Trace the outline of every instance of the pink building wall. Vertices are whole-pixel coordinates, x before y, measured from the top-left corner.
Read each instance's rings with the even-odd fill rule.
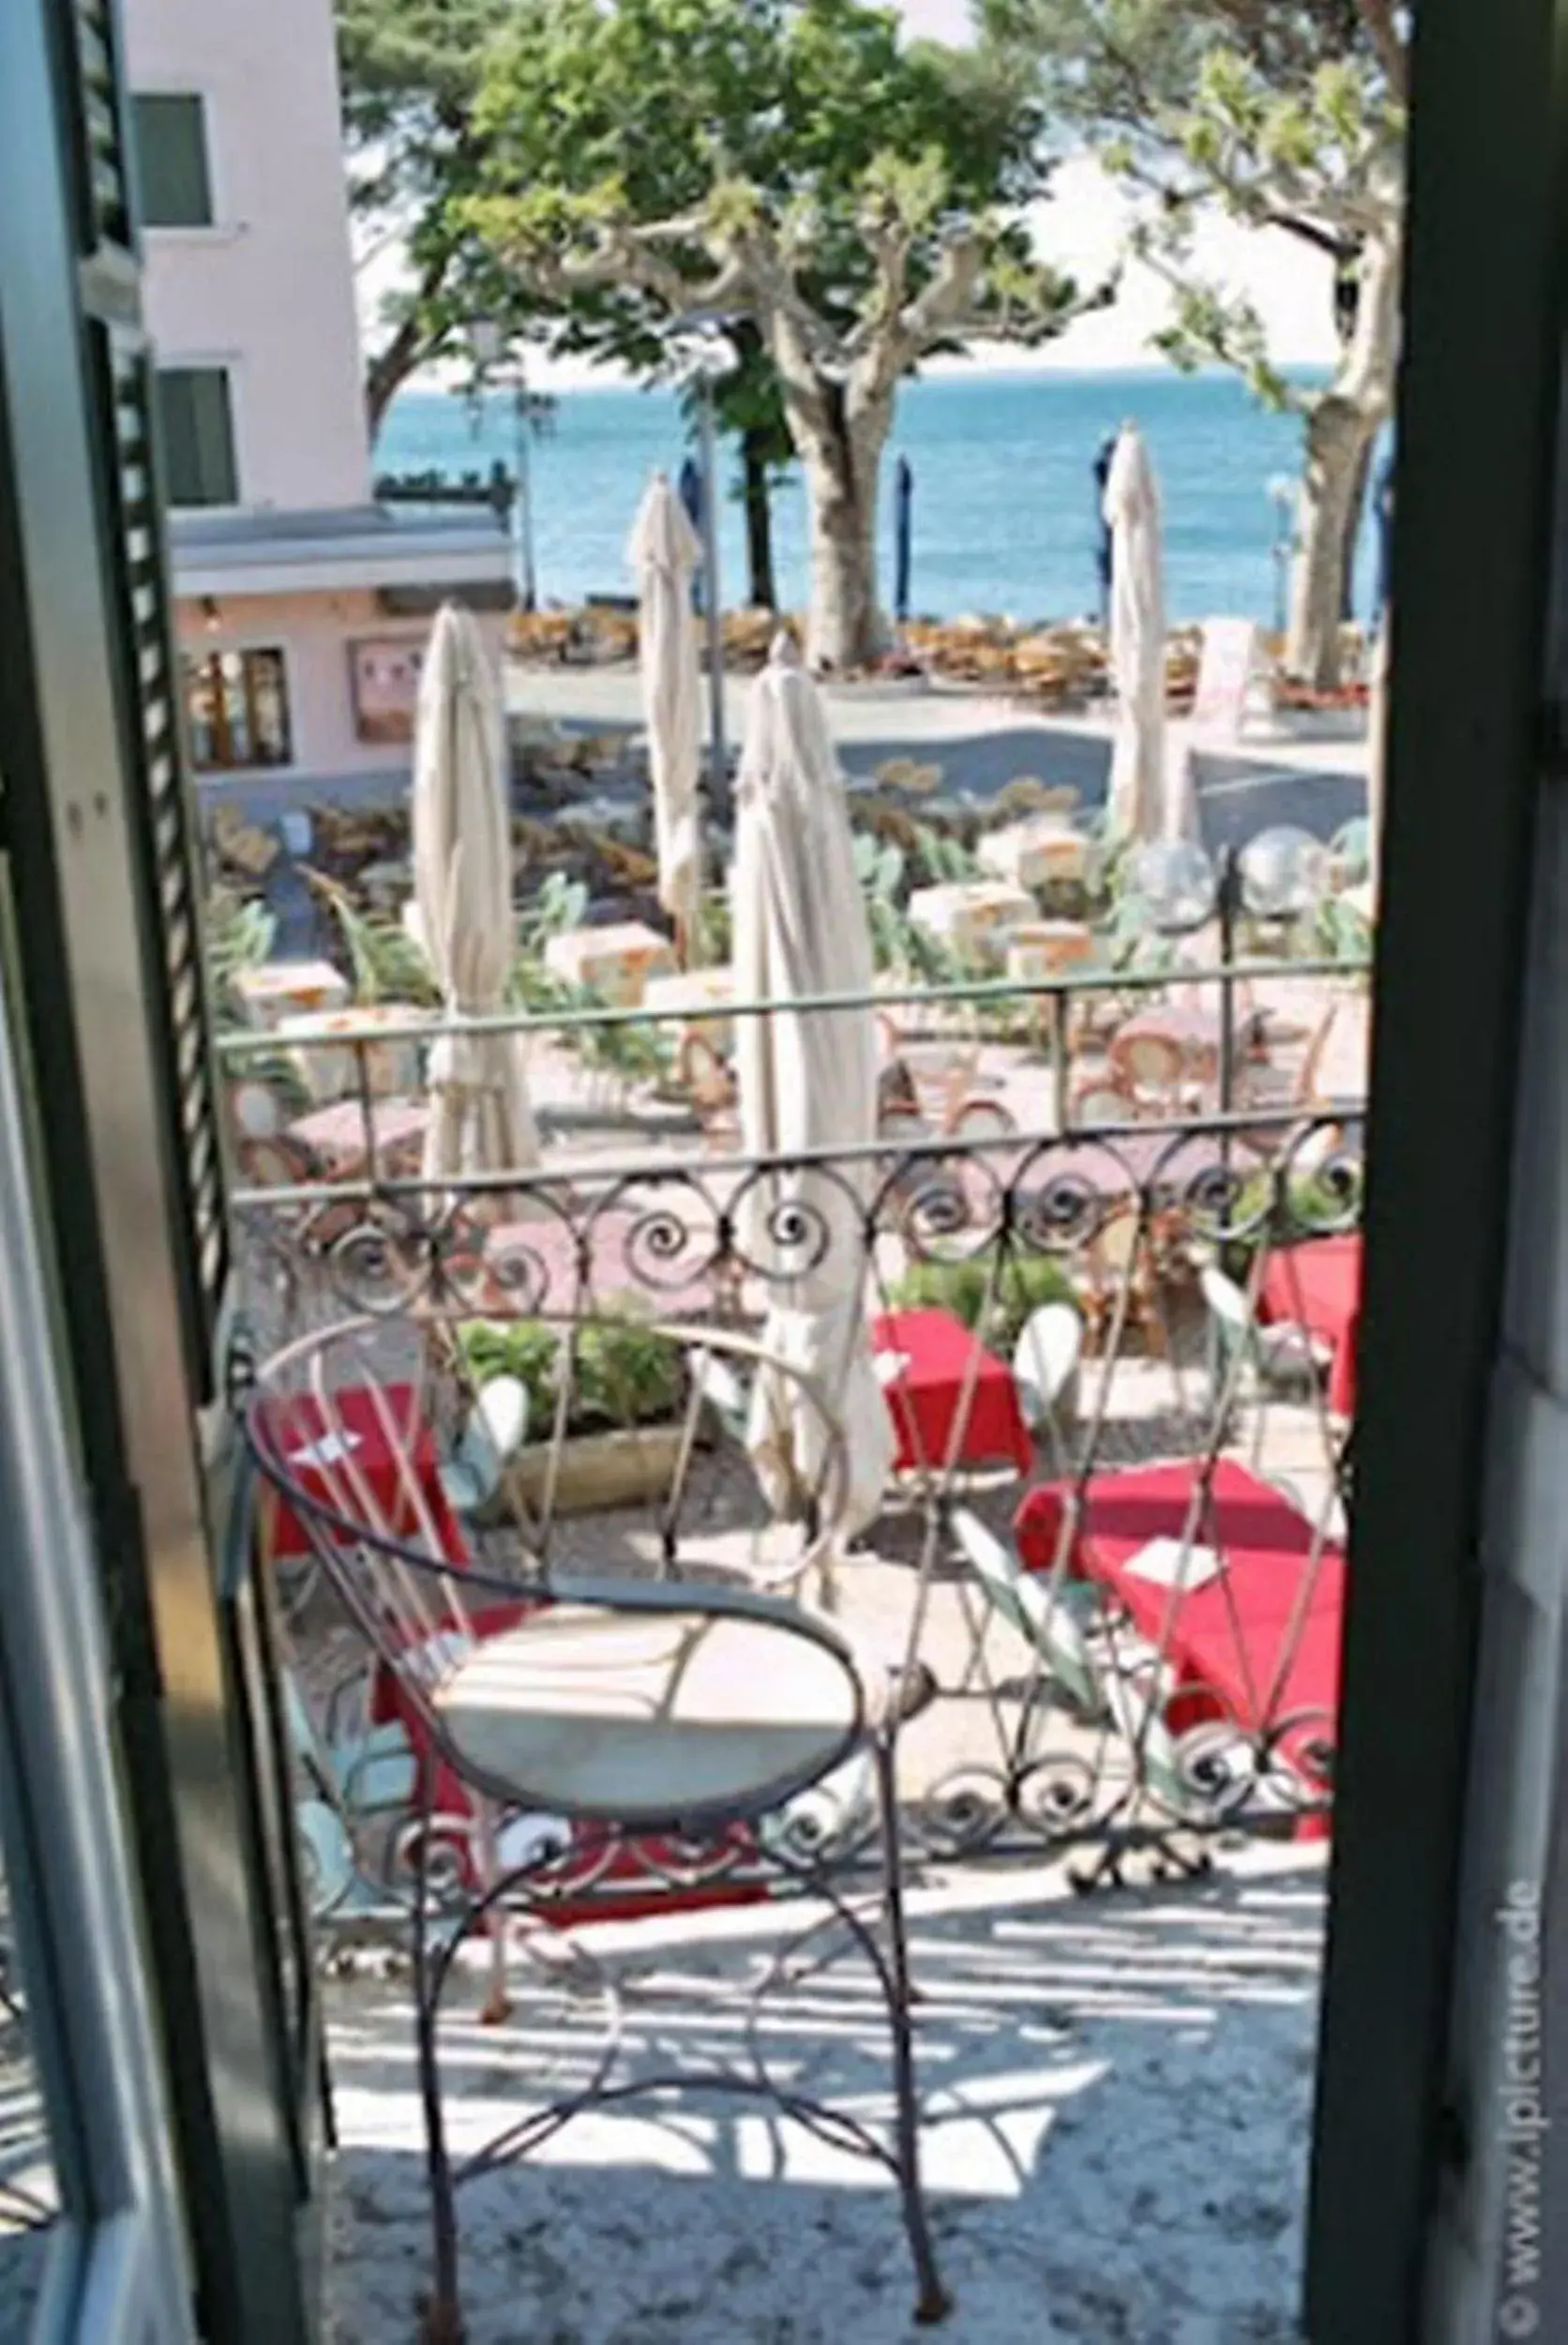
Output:
[[[194,660],[228,649],[279,649],[284,657],[294,767],[311,773],[394,772],[411,763],[408,745],[358,739],[351,678],[352,645],[358,643],[423,646],[430,623],[381,617],[372,591],[346,589],[328,593],[224,597],[217,602],[218,623],[209,626],[200,604],[186,598],[176,606],[181,646]],[[505,620],[488,613],[477,617],[499,668],[502,657]]]
[[[365,430],[331,0],[127,0],[125,18],[128,79],[133,92],[198,93],[204,97],[216,223],[212,229],[152,231],[146,237],[146,310],[162,364],[219,363],[231,366],[241,503],[249,508],[306,509],[364,504],[370,496],[370,460]]]

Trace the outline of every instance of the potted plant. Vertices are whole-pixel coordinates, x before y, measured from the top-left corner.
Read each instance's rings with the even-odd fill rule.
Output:
[[[477,1384],[502,1374],[517,1377],[528,1395],[528,1425],[535,1438],[523,1444],[507,1472],[520,1503],[566,1515],[646,1504],[666,1496],[672,1486],[682,1445],[687,1385],[684,1347],[628,1307],[598,1317],[559,1324],[537,1319],[468,1322],[459,1332],[460,1350],[468,1373]]]

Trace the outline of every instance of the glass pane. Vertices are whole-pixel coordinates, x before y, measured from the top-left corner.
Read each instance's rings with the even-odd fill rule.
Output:
[[[288,764],[292,750],[284,658],[278,647],[250,650],[215,651],[201,658],[187,658],[185,665],[188,726],[192,762],[197,770],[218,770]]]
[[[132,100],[132,108],[142,220],[148,227],[196,227],[212,225],[213,214],[203,99],[197,95],[142,95]]]
[[[220,368],[162,370],[157,378],[169,501],[176,506],[231,505],[238,500],[228,371]]]

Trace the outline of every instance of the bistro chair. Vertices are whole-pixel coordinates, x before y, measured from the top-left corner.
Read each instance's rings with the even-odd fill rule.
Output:
[[[775,1961],[748,2013],[749,2056],[732,2071],[703,2062],[687,2080],[693,2090],[764,2097],[820,2135],[882,2166],[896,2183],[916,2280],[916,2320],[939,2321],[948,2305],[936,2267],[921,2180],[913,2020],[896,1794],[897,1731],[924,1687],[916,1656],[877,1667],[820,1612],[736,1573],[689,1572],[701,1477],[684,1416],[664,1480],[643,1509],[660,1535],[651,1565],[626,1543],[626,1506],[577,1520],[569,1555],[552,1538],[569,1481],[563,1455],[595,1351],[580,1322],[560,1327],[550,1455],[510,1537],[493,1531],[479,1551],[448,1503],[440,1470],[443,1435],[465,1417],[460,1333],[429,1309],[347,1322],[290,1343],[262,1369],[246,1403],[246,1437],[280,1515],[305,1537],[364,1655],[367,1717],[395,1720],[406,1740],[416,1794],[392,1838],[414,1962],[415,2031],[431,2207],[433,2283],[423,2332],[426,2345],[448,2345],[462,2333],[457,2202],[461,2183],[525,2155],[578,2113],[680,2082],[667,2071],[627,2075],[615,2028],[584,2084],[519,2110],[489,2146],[460,2161],[451,2151],[443,2095],[443,2015],[470,1940],[489,1948],[483,2020],[499,2026],[510,2016],[515,1965],[540,1960],[540,1927],[796,1891],[825,1903],[846,1954],[865,1959],[887,2023],[894,2118],[885,2132],[846,2108],[825,2106],[767,2063],[759,2027],[770,1987],[788,1982],[789,1952]],[[830,1455],[798,1520],[771,1528],[807,1551],[827,1536],[842,1457]],[[796,1936],[813,1977],[826,1967],[817,1909]],[[822,1798],[836,1781],[854,1785],[853,1815],[837,1831]],[[668,1331],[671,1344],[714,1354],[713,1330]],[[703,1411],[723,1395],[701,1364],[688,1386]],[[331,1804],[329,1758],[310,1787],[316,1808]],[[572,1942],[580,1963],[597,1967],[581,1940]]]

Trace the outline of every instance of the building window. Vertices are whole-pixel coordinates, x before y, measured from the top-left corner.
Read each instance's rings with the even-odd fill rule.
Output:
[[[204,100],[199,95],[136,95],[132,100],[136,167],[143,224],[150,228],[203,228],[215,224]]]
[[[229,373],[224,368],[172,368],[159,371],[158,386],[168,497],[173,506],[231,506],[239,502]]]
[[[223,771],[289,764],[292,750],[284,658],[280,648],[212,651],[185,658],[188,726],[193,764],[198,771]]]

